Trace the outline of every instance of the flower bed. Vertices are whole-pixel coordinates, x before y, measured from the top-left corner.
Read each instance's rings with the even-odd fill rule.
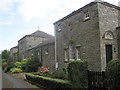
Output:
[[[31,74],[25,74],[27,80],[41,86],[48,88],[60,88],[58,89],[67,88],[71,88],[71,86],[70,81],[58,79],[54,79],[42,76]]]

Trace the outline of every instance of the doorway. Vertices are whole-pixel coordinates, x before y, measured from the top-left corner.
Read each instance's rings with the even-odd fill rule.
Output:
[[[107,63],[114,58],[113,57],[112,45],[106,45],[106,63]]]

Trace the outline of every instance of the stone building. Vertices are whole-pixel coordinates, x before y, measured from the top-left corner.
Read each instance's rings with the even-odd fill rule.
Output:
[[[13,60],[18,60],[18,46],[14,46],[16,47],[12,47],[10,50],[10,58]]]
[[[57,65],[59,70],[62,70],[67,61],[82,60],[87,60],[89,67],[88,65],[89,70],[98,71],[104,71],[107,63],[112,59],[117,59],[118,57],[118,55],[120,59],[120,32],[119,27],[116,31],[116,27],[120,26],[118,25],[119,21],[118,19],[120,8],[116,6],[103,1],[98,0],[94,0],[96,1],[92,2],[77,10],[68,15],[54,23],[55,33],[55,59],[56,65]],[[117,33],[115,32],[119,32],[119,34]]]
[[[54,38],[52,39],[50,39],[43,42],[37,46],[33,48],[28,50],[28,52],[29,56],[28,54],[29,58],[30,58],[34,56],[36,55],[34,54],[36,54],[38,58],[40,63],[41,63],[42,66],[49,67],[51,71],[52,70],[55,70],[55,42]]]
[[[44,41],[48,40],[55,37],[53,37],[53,36],[46,33],[38,30],[38,31],[35,32],[29,35],[26,35],[18,41],[18,46],[19,60],[24,58],[28,58],[27,50],[32,48],[38,45]]]

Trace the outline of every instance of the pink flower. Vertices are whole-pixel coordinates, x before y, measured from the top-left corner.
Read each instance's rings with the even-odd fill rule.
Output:
[[[40,67],[43,68],[44,68],[44,66]]]
[[[43,75],[41,72],[40,75]]]

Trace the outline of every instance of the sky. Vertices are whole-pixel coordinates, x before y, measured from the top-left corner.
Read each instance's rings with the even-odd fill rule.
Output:
[[[18,40],[22,38],[24,36],[32,33],[38,30],[38,28],[39,26],[39,30],[40,30],[49,34],[54,35],[54,27],[53,23],[64,17],[69,14],[76,10],[93,1],[95,0],[0,0],[0,51],[5,49],[9,50],[11,48],[18,45]],[[114,5],[118,5],[119,0],[103,0]]]

